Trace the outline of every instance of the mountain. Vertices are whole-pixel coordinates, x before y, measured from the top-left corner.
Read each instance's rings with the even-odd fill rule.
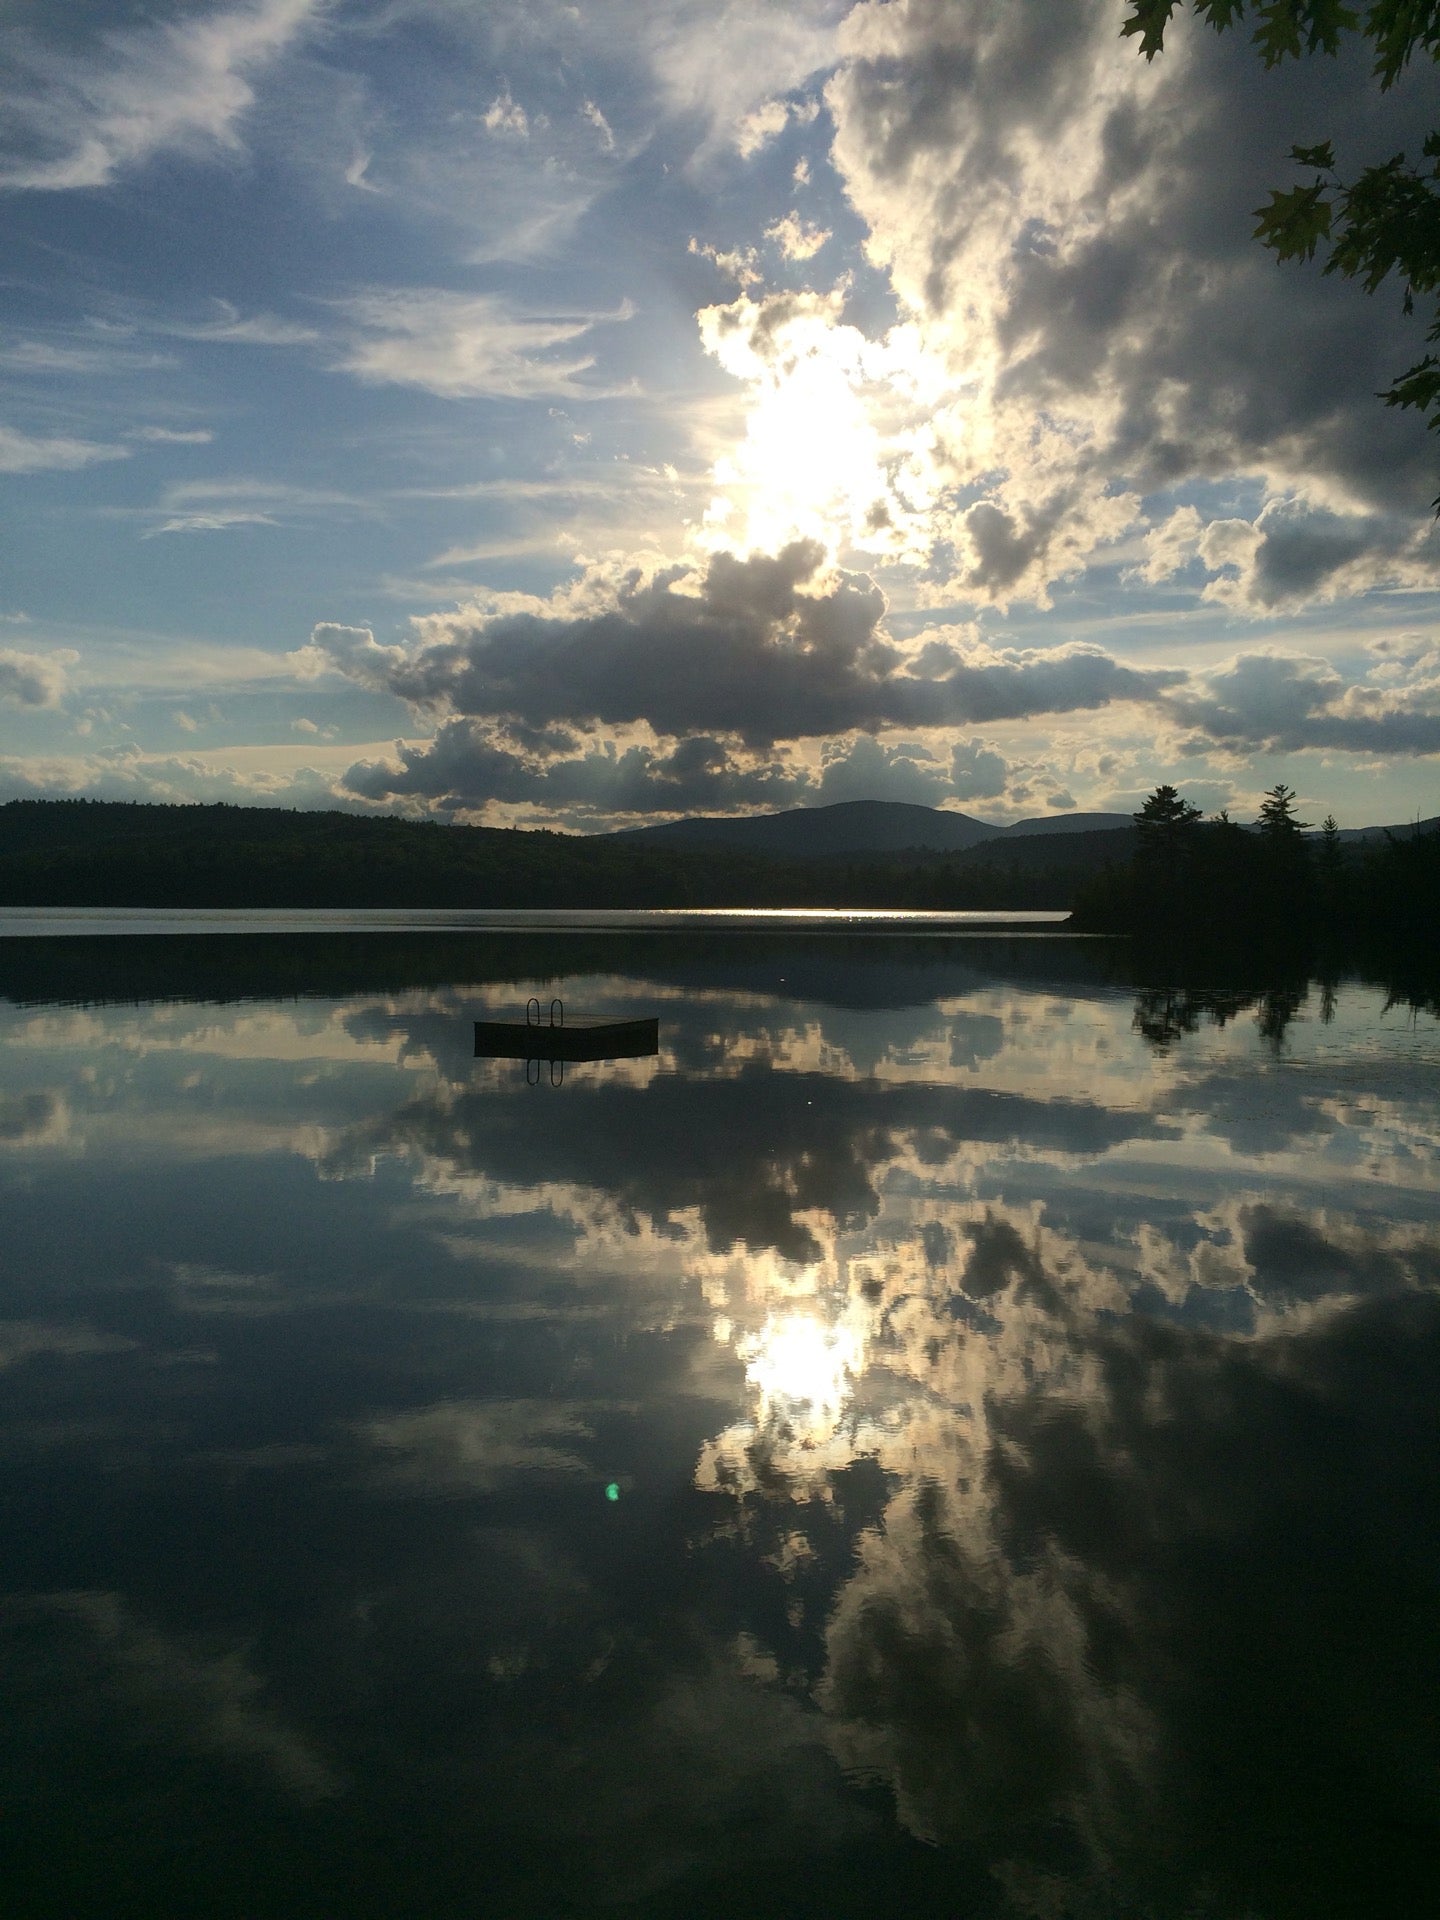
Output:
[[[1415,834],[1433,832],[1440,827],[1440,814],[1426,819],[1387,827],[1377,826],[1353,829],[1344,829],[1339,832],[1338,839],[1343,845],[1378,841],[1389,835],[1397,839],[1406,839]],[[1310,838],[1318,838],[1318,834],[1311,833]]]
[[[1133,827],[1133,814],[1097,812],[1074,812],[1018,821],[1002,830],[1001,837],[1007,840],[1038,835],[1048,836],[1124,830]]]
[[[997,837],[1002,830],[964,814],[899,802],[859,801],[746,817],[697,817],[598,837],[621,842],[681,847],[722,846],[759,855],[786,858],[896,852],[921,848],[943,852],[962,851]]]
[[[1043,842],[1048,856],[1056,838],[1115,834],[1134,830],[1132,814],[1077,811],[1021,820],[1002,828],[962,813],[899,802],[859,801],[761,815],[696,817],[594,837],[611,842],[682,849],[712,847],[774,859],[829,858],[924,851],[968,855],[983,846],[995,855],[1021,841]],[[1383,840],[1387,833],[1402,838],[1440,826],[1440,817],[1394,827],[1372,826],[1341,831],[1340,840],[1349,845]],[[1092,844],[1111,858],[1129,857],[1125,843],[1107,838]],[[1068,868],[1080,854],[1055,849],[1052,856]],[[1029,869],[1035,857],[1027,851],[1025,866]]]

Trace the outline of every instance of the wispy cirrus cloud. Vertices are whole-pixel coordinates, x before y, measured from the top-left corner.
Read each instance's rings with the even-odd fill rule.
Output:
[[[19,474],[46,471],[73,471],[103,462],[129,458],[131,448],[65,436],[32,436],[0,424],[0,473]]]
[[[141,537],[148,539],[169,534],[218,532],[247,527],[267,527],[341,514],[363,513],[371,510],[363,500],[342,491],[306,487],[265,478],[223,477],[175,484],[165,489],[156,507],[138,510],[147,524]],[[115,509],[128,515],[136,510]]]
[[[194,342],[281,347],[315,344],[323,337],[316,326],[291,321],[268,312],[244,314],[231,301],[216,299],[209,315],[200,319],[164,318],[150,323],[151,330],[172,338]]]
[[[628,321],[634,311],[628,304],[612,312],[529,313],[497,295],[460,293],[433,288],[375,289],[344,302],[343,309],[354,330],[332,365],[368,384],[395,384],[422,388],[441,397],[528,400],[550,397],[581,399],[601,397],[609,390],[602,381],[586,382],[596,365],[594,354],[566,351],[600,325]]]
[[[43,380],[67,376],[102,377],[162,370],[175,365],[171,356],[81,337],[61,337],[45,335],[15,336],[0,342],[0,372]]]
[[[101,46],[86,54],[60,53],[54,46],[15,36],[2,96],[10,134],[0,165],[0,188],[54,191],[108,186],[121,172],[164,152],[236,151],[240,144],[237,124],[255,100],[250,77],[280,56],[322,12],[324,0],[255,0],[253,5],[186,15],[101,34]]]

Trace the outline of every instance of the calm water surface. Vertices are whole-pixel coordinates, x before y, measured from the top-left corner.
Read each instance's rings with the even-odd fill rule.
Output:
[[[1422,1911],[1440,1854],[1436,1601],[1440,1601],[1440,1028],[1359,982],[1264,993],[1134,992],[1107,985],[1094,948],[1064,941],[564,940],[530,932],[426,960],[352,942],[267,989],[236,944],[145,956],[137,942],[0,941],[0,1660],[5,1911],[16,1916],[791,1915],[1290,1917]],[[472,1058],[474,1020],[519,1018],[531,992],[576,1020],[660,1016],[659,1058],[546,1069]]]

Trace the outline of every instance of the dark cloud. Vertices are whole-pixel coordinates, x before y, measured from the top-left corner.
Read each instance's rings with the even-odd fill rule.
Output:
[[[823,804],[859,800],[887,800],[935,806],[953,790],[947,769],[924,747],[915,743],[884,744],[863,734],[853,740],[835,742],[824,750],[816,797]],[[993,755],[1003,769],[1004,761]]]
[[[580,752],[543,753],[550,740],[531,731],[522,752],[481,722],[461,718],[444,723],[432,740],[416,748],[397,741],[398,762],[362,761],[349,767],[342,782],[351,793],[375,801],[417,797],[445,812],[478,809],[491,801],[533,805],[576,816],[671,812],[723,813],[756,808],[781,809],[801,804],[812,789],[808,773],[781,760],[744,758],[710,736],[695,735],[665,752],[638,745],[619,752],[609,743],[589,744]]]
[[[998,796],[1004,791],[1009,771],[1007,764],[999,753],[985,747],[978,738],[966,743],[958,743],[952,748],[951,765],[951,787],[955,797],[961,800],[972,800]]]
[[[1394,1293],[1413,1287],[1440,1288],[1440,1243],[1432,1236],[1385,1234],[1267,1203],[1254,1203],[1238,1210],[1244,1255],[1252,1270],[1252,1283],[1259,1296],[1283,1302],[1320,1300],[1333,1295]]]
[[[697,1210],[711,1247],[770,1247],[796,1262],[815,1260],[821,1251],[805,1215],[823,1213],[841,1227],[862,1227],[881,1212],[880,1175],[913,1139],[929,1164],[941,1164],[965,1146],[980,1145],[1070,1156],[1097,1156],[1131,1139],[1169,1136],[1172,1123],[1083,1100],[1039,1099],[976,1087],[895,1085],[771,1071],[764,1062],[699,1087],[665,1074],[645,1086],[577,1081],[562,1108],[498,1107],[484,1087],[438,1090],[348,1133],[332,1155],[334,1172],[370,1165],[376,1153],[412,1152],[460,1172],[523,1185],[541,1152],[552,1177],[607,1194],[624,1214],[647,1218],[662,1232],[687,1210]],[[975,1246],[985,1271],[1001,1254],[982,1236]],[[543,1125],[543,1150],[533,1130]]]
[[[317,626],[313,651],[347,676],[423,707],[537,727],[648,724],[659,736],[731,736],[750,747],[892,727],[942,727],[1100,708],[1121,701],[1152,701],[1185,678],[1179,671],[1131,668],[1091,645],[1005,651],[945,644],[926,648],[923,678],[883,628],[884,597],[865,575],[812,586],[824,558],[817,543],[801,541],[773,556],[717,554],[700,580],[682,570],[623,581],[606,609],[570,617],[451,615],[426,623],[432,638],[416,652],[380,647],[367,630]]]
[[[1188,690],[1169,696],[1167,704],[1173,718],[1211,741],[1233,749],[1284,752],[1309,748],[1420,755],[1440,753],[1440,697],[1432,683],[1397,688],[1347,684],[1327,661],[1266,652],[1240,656],[1232,665]]]
[[[18,1144],[47,1137],[64,1120],[64,1103],[57,1094],[49,1091],[34,1091],[29,1093],[0,1097],[0,1144]]]
[[[1038,568],[1041,580],[1067,572],[1071,489],[1125,483],[1149,493],[1193,477],[1257,474],[1340,505],[1336,524],[1273,534],[1255,584],[1259,605],[1303,596],[1365,555],[1380,565],[1401,561],[1396,515],[1414,532],[1434,492],[1434,448],[1418,419],[1378,406],[1375,394],[1423,351],[1421,320],[1405,318],[1389,285],[1374,297],[1307,264],[1281,265],[1253,240],[1254,208],[1291,179],[1290,142],[1333,136],[1343,173],[1420,146],[1440,103],[1435,67],[1419,60],[1392,93],[1380,94],[1358,40],[1336,60],[1309,58],[1264,71],[1244,30],[1217,37],[1180,10],[1163,56],[1148,67],[1120,36],[1115,0],[1062,0],[1044,7],[955,6],[929,0],[860,6],[845,28],[849,56],[826,92],[836,127],[834,161],[904,302],[974,362],[995,355],[994,401],[1003,416],[991,465],[1024,477],[1013,496],[977,463],[957,477],[993,495],[968,510],[971,586],[995,594]],[[1045,422],[1069,423],[1047,445]]]

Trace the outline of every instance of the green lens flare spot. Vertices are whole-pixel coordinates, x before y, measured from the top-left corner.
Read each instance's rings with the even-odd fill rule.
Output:
[[[612,1480],[605,1488],[605,1498],[611,1502],[617,1502],[620,1497],[620,1485]]]

